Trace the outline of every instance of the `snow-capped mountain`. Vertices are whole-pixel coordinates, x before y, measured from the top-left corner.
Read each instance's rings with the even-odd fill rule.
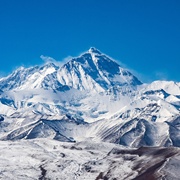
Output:
[[[101,91],[109,89],[110,87],[128,85],[138,85],[142,84],[139,80],[128,71],[124,69],[118,64],[107,56],[102,53],[98,50],[94,48],[90,48],[89,50],[80,56],[76,58],[74,58],[60,68],[57,74],[58,76],[58,80],[59,80],[61,84],[67,85],[76,89],[83,90],[88,90],[93,91],[91,90]]]
[[[13,72],[12,74],[5,78],[0,79],[0,89],[4,91],[12,90],[14,89],[19,90],[44,88],[44,89],[51,88],[55,90],[62,86],[68,86],[80,90],[89,90],[103,91],[115,86],[132,85],[138,85],[143,84],[139,80],[128,71],[124,69],[118,64],[107,56],[98,50],[94,48],[90,48],[88,51],[82,54],[78,57],[71,60],[65,64],[61,68],[52,63],[46,63],[45,65],[28,68],[21,67]]]
[[[8,76],[0,79],[0,127],[1,125],[0,136],[1,140],[31,139],[36,138],[49,138],[61,141],[68,141],[72,142],[85,140],[90,138],[95,141],[105,141],[132,147],[139,147],[143,145],[150,146],[180,146],[179,132],[180,100],[180,83],[164,81],[156,81],[149,84],[144,84],[129,71],[120,66],[116,61],[94,48],[90,48],[87,52],[83,53],[79,57],[73,58],[63,65],[59,66],[52,63],[47,63],[41,66],[37,66],[28,68],[21,67]]]
[[[46,77],[56,71],[59,67],[56,66],[52,63],[48,63],[50,64],[45,64],[45,65],[41,67],[37,66],[29,68],[27,68],[21,67],[8,76],[4,78],[0,79],[0,89],[4,91],[14,90],[14,89],[18,90],[33,89],[44,87],[42,85],[45,78]]]
[[[90,48],[88,51],[60,66],[51,62],[43,65],[27,68],[21,67],[8,76],[0,79],[0,151],[4,152],[0,154],[0,179],[89,179],[156,179],[178,179],[179,175],[180,153],[179,149],[180,145],[180,83],[169,81],[156,81],[149,84],[144,84],[128,70],[123,68],[113,59],[94,48]]]

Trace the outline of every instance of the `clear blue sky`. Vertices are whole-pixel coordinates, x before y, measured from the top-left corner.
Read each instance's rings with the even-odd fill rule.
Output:
[[[76,56],[80,53],[88,49],[92,46],[97,48],[115,59],[120,61],[130,68],[139,73],[140,78],[144,81],[149,81],[158,79],[162,79],[180,81],[180,0],[0,0],[0,70],[1,76],[9,73],[17,67],[23,65],[27,67],[31,65],[42,64],[42,60],[40,59],[40,55],[50,56],[60,61],[67,56]]]

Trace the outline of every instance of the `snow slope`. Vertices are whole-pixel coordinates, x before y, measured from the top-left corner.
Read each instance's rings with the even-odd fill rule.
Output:
[[[85,90],[96,91],[98,92],[109,89],[111,87],[117,86],[122,86],[126,84],[131,85],[138,85],[142,84],[139,80],[128,71],[124,69],[113,60],[108,57],[95,48],[91,48],[86,52],[80,56],[76,58],[74,58],[64,65],[58,70],[58,78],[61,83],[72,87],[76,89]]]
[[[75,179],[79,180],[110,179],[116,179],[118,180],[125,179],[129,180],[134,179],[156,179],[169,177],[166,179],[177,179],[179,170],[179,149],[175,148],[150,148],[128,149],[118,145],[107,143],[95,143],[91,141],[83,141],[79,143],[66,143],[53,140],[37,139],[25,141],[24,140],[12,142],[8,141],[0,141],[0,151],[4,153],[0,153],[0,171],[1,169],[0,179],[24,179],[28,180],[37,179],[41,180],[46,179],[70,180]],[[22,155],[19,155],[20,151]]]
[[[41,66],[37,66],[28,68],[21,67],[8,76],[0,79],[0,179],[37,179],[41,180],[46,179],[77,179],[81,180],[120,179],[178,179],[180,152],[178,147],[180,147],[180,83],[171,81],[156,81],[149,84],[144,84],[128,70],[123,68],[113,59],[94,48],[90,48],[89,50],[78,57],[73,58],[68,62],[61,66],[56,65],[52,63],[47,63]]]
[[[121,67],[116,61],[94,48],[90,48],[89,50],[78,57],[72,59],[60,67],[52,63],[47,63],[41,66],[26,68],[21,67],[8,76],[0,79],[0,111],[1,119],[0,124],[1,128],[0,138],[4,140],[29,139],[38,138],[47,138],[56,139],[60,141],[79,141],[91,138],[95,141],[106,141],[132,147],[139,147],[143,145],[150,146],[180,146],[178,125],[180,113],[180,83],[164,81],[156,81],[149,84],[143,84],[131,73],[127,70]]]

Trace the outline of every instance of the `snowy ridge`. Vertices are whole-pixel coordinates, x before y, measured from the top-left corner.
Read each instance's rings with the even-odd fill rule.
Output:
[[[89,50],[78,57],[72,59],[61,67],[51,63],[47,63],[41,66],[37,66],[28,68],[21,67],[8,76],[0,79],[0,152],[0,162],[0,179],[41,179],[70,179],[86,180],[115,179],[120,180],[125,179],[129,180],[134,179],[179,179],[180,161],[180,140],[180,83],[169,81],[156,81],[149,84],[144,84],[130,72],[122,67],[114,60],[94,48],[90,48]]]
[[[60,67],[51,63],[47,63],[41,66],[26,68],[21,67],[8,76],[0,79],[0,125],[2,128],[0,132],[0,140],[7,140],[45,138],[55,139],[61,141],[79,142],[88,139],[92,139],[95,141],[105,141],[120,144],[131,147],[150,146],[180,146],[179,131],[178,125],[180,113],[180,83],[164,81],[156,81],[149,84],[143,84],[131,73],[123,68],[115,61],[95,48],[91,48],[87,51],[76,58],[72,58],[69,62]]]
[[[100,52],[100,51],[94,48],[90,48],[90,50],[83,54],[79,57],[78,58],[74,58],[67,63],[60,69],[59,68],[58,77],[59,81],[63,84],[82,90],[91,90],[91,91],[95,89],[98,92],[104,90],[102,89],[106,90],[109,88],[113,86],[121,86],[126,84],[131,85],[138,85],[142,84],[139,80],[128,71],[120,67],[116,62]]]

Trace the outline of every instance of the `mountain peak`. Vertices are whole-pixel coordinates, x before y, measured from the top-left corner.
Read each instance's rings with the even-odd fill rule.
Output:
[[[88,51],[89,53],[102,54],[99,50],[94,47],[91,47]]]
[[[82,54],[76,58],[74,58],[59,69],[58,74],[58,78],[59,82],[63,85],[65,85],[81,90],[93,90],[97,92],[105,91],[110,88],[114,86],[120,86],[127,85],[134,86],[142,84],[136,77],[127,70],[123,69],[118,63],[95,48],[91,47],[88,51],[83,54]]]
[[[46,68],[44,69],[51,68],[52,68],[56,70],[60,68],[52,62],[47,62],[40,68],[42,69]]]

